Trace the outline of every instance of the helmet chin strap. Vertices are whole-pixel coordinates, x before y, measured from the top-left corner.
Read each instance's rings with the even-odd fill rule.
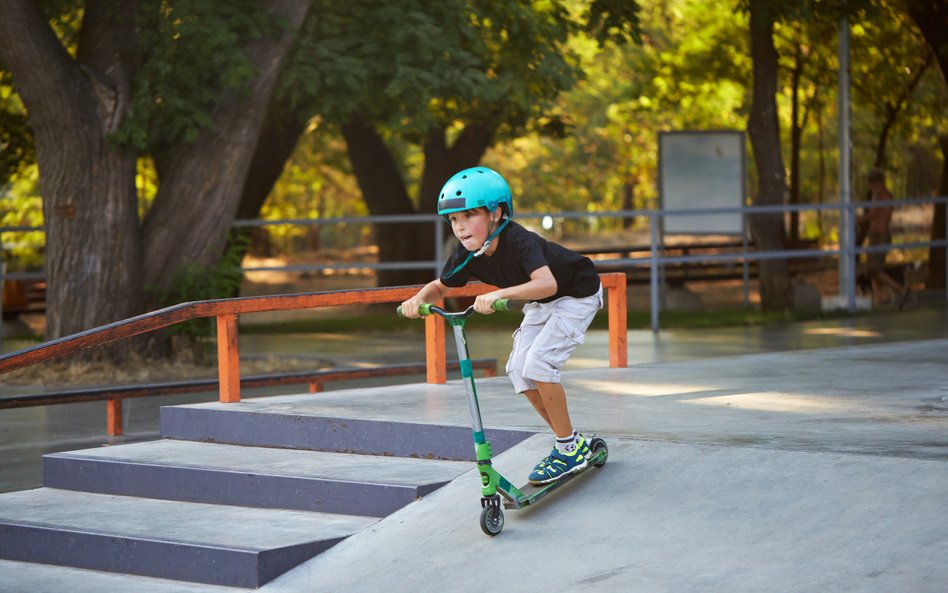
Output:
[[[509,217],[503,220],[499,227],[490,234],[485,242],[478,250],[469,253],[465,260],[451,272],[444,277],[449,278],[455,274],[471,261],[472,258],[482,256],[490,247],[493,241],[505,227],[509,223],[510,219]],[[493,228],[494,224],[494,216],[492,213],[490,227]]]
[[[473,253],[473,257],[479,257],[485,253],[490,247],[493,241],[510,221],[508,216],[499,227],[490,234],[484,244],[477,251]],[[492,213],[490,227],[493,228],[494,224],[494,216]]]

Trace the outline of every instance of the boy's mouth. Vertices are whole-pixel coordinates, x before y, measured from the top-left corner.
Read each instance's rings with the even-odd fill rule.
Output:
[[[463,242],[468,240],[472,238],[472,235],[464,235],[459,237],[459,240]]]

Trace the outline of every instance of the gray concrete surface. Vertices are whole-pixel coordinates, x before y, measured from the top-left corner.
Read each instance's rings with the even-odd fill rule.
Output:
[[[948,337],[948,307],[930,307],[897,312],[764,326],[674,330],[628,332],[629,362],[634,366],[705,359],[737,355],[854,346]],[[45,453],[157,439],[159,407],[214,400],[215,393],[205,393],[129,400],[123,406],[126,430],[125,437],[111,438],[105,434],[105,402],[96,402],[0,411],[0,493],[42,486],[40,457]],[[261,335],[241,334],[240,351],[243,356],[291,356],[333,360],[338,366],[366,366],[424,360],[424,340],[378,334],[349,336],[318,334]],[[609,356],[607,331],[591,331],[568,363],[568,371],[607,367]],[[474,357],[494,357],[504,361],[510,345],[509,334],[479,331],[475,320],[471,322],[469,336],[470,349]],[[418,377],[395,380],[327,384],[327,390],[417,382]],[[0,395],[43,391],[43,387],[27,388],[4,384],[0,376]],[[300,389],[292,386],[281,389],[258,390],[244,395],[291,393]],[[4,340],[2,350],[6,352],[29,345],[22,341]],[[453,351],[453,339],[448,339],[448,348]]]
[[[263,592],[366,591],[474,591],[490,586],[509,591],[704,592],[793,592],[942,593],[948,587],[948,378],[948,339],[638,365],[625,369],[580,369],[565,376],[575,425],[602,434],[610,444],[609,462],[529,509],[505,512],[506,527],[493,539],[479,529],[479,480],[473,469],[434,493],[371,525],[328,551],[260,588]],[[239,405],[247,409],[462,425],[467,422],[462,385],[453,381],[447,385],[414,385],[364,389],[248,400]],[[0,562],[0,591],[189,591],[191,586],[160,580]],[[528,404],[511,392],[503,377],[477,381],[485,425],[519,429],[542,429]],[[532,465],[550,449],[549,437],[541,434],[498,456],[496,467],[515,482],[522,481]]]

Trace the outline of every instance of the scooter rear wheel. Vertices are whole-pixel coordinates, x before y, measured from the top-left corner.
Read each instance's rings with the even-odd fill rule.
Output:
[[[608,448],[606,442],[597,436],[590,441],[590,449],[591,455],[596,456],[600,451],[604,451],[603,457],[593,464],[596,467],[600,467],[606,463],[608,456]]]
[[[498,506],[488,505],[482,511],[480,518],[480,525],[485,534],[491,536],[495,536],[500,533],[504,525],[504,518],[503,511]]]

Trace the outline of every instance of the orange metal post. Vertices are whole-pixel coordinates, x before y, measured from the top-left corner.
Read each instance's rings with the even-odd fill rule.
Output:
[[[323,383],[318,381],[314,381],[309,383],[309,393],[318,393],[323,391]]]
[[[217,317],[218,366],[219,374],[219,387],[220,401],[224,403],[235,403],[240,401],[240,383],[237,314],[224,314]]]
[[[602,282],[608,291],[608,314],[610,367],[617,368],[624,368],[628,366],[627,342],[627,322],[626,275],[615,273],[601,275]]]
[[[445,327],[444,322],[440,316],[431,314],[425,319],[426,343],[427,383],[442,384],[446,383],[447,378],[445,342]],[[436,304],[443,307],[443,300]]]
[[[111,436],[121,436],[123,433],[122,406],[123,402],[123,398],[110,398],[107,402],[107,433]]]

